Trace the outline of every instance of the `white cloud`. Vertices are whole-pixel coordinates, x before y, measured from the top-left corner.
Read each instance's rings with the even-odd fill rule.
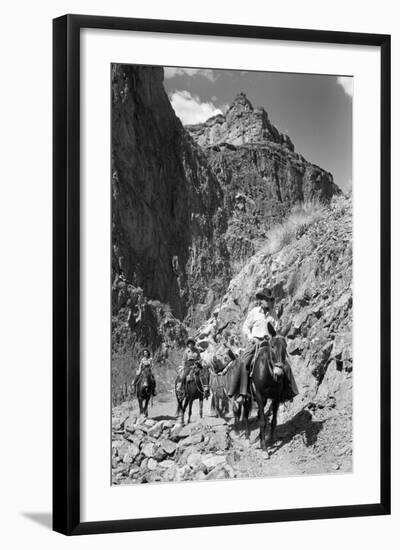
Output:
[[[210,69],[191,68],[171,67],[164,67],[164,75],[166,79],[172,78],[176,76],[186,75],[191,76],[197,75],[202,76],[208,78],[211,82],[215,82],[217,78],[213,71]]]
[[[342,77],[337,77],[337,83],[343,88],[345,92],[348,96],[353,97],[353,77],[346,77],[340,76]]]
[[[170,96],[170,100],[177,116],[179,117],[183,124],[195,124],[203,122],[209,118],[218,114],[222,114],[221,110],[212,103],[210,102],[201,102],[198,96],[192,96],[190,92],[183,90],[181,91],[174,91]]]

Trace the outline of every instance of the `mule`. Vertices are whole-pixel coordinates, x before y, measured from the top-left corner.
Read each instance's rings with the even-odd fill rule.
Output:
[[[229,411],[229,401],[227,393],[226,378],[227,374],[217,374],[211,370],[210,375],[210,390],[211,398],[210,411],[212,415],[215,415],[220,418],[225,416]]]
[[[268,443],[272,443],[277,422],[277,415],[279,406],[283,399],[283,394],[285,379],[285,375],[283,367],[286,359],[286,343],[283,337],[276,336],[261,346],[256,356],[252,370],[252,374],[250,382],[251,386],[251,392],[258,407],[258,415],[260,435],[260,446],[263,451],[267,451],[266,430],[266,422],[267,416],[265,412],[265,407],[268,399],[271,399],[271,416],[270,431]]]
[[[209,398],[209,385],[210,375],[208,367],[203,367],[198,363],[193,366],[191,372],[187,377],[185,386],[181,389],[177,389],[177,385],[181,380],[181,376],[178,376],[175,381],[175,391],[178,405],[177,410],[177,415],[180,419],[181,424],[184,424],[184,417],[187,407],[188,409],[188,416],[187,423],[190,423],[191,419],[193,402],[197,399],[199,400],[199,414],[201,419],[203,416],[203,400]]]
[[[144,366],[136,384],[136,396],[138,401],[140,414],[143,414],[147,419],[148,415],[148,406],[150,399],[153,394],[155,384],[154,381],[151,370],[151,367],[147,365],[148,366]]]

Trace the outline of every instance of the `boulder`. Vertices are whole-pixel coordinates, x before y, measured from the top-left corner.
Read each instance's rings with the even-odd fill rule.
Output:
[[[160,422],[158,422],[149,429],[147,433],[148,433],[149,436],[156,438],[158,438],[162,432],[163,428],[163,424],[161,420]]]
[[[150,458],[154,456],[155,452],[155,447],[154,443],[147,443],[143,445],[141,449],[142,453],[148,458]]]
[[[139,474],[140,470],[141,469],[137,466],[135,465],[131,467],[129,471],[129,477],[133,478],[137,476]]]
[[[127,454],[124,455],[123,459],[123,463],[126,464],[132,464],[134,461],[134,457],[127,453]]]
[[[158,464],[156,460],[152,458],[149,458],[147,465],[147,468],[150,470],[156,470],[158,466]]]
[[[174,442],[179,441],[180,434],[183,428],[184,427],[180,424],[175,424],[170,433],[170,439]]]
[[[169,459],[162,460],[164,461],[159,462],[159,467],[166,469],[173,467],[175,467],[175,463],[173,460]]]
[[[177,448],[177,444],[175,442],[168,439],[165,439],[160,442],[160,443],[161,448],[164,450],[167,455],[173,455]]]
[[[221,430],[221,431],[214,432],[210,434],[207,444],[207,450],[212,451],[224,451],[228,449],[230,444],[226,432]]]
[[[151,428],[155,426],[156,425],[156,421],[152,419],[148,418],[144,420],[144,426]]]
[[[112,427],[113,431],[116,431],[123,430],[125,422],[128,417],[126,416],[122,416],[114,417],[113,415],[112,420]]]
[[[199,453],[193,453],[188,456],[187,460],[187,464],[192,470],[196,470],[200,469],[203,465],[202,460],[202,455]]]
[[[140,467],[140,471],[142,475],[147,469],[148,459],[149,458],[144,458],[141,462]]]
[[[165,481],[170,482],[175,481],[177,469],[175,465],[175,464],[165,469],[165,472],[162,477]]]
[[[193,434],[198,428],[195,424],[188,424],[184,426],[179,430],[177,430],[176,435],[179,439],[181,439],[189,436]]]
[[[137,419],[136,415],[131,415],[125,420],[124,425],[124,427],[125,431],[130,432],[134,432],[137,424]]]
[[[204,437],[203,433],[198,433],[193,435],[192,435],[180,440],[179,445],[179,447],[184,447],[193,446],[198,444],[202,442]]]
[[[209,454],[202,457],[202,461],[204,465],[207,469],[209,471],[213,469],[217,466],[226,463],[226,459],[225,455],[217,455]]]
[[[225,479],[229,478],[229,474],[225,469],[225,468],[221,466],[217,466],[206,475],[205,479],[208,480]]]
[[[167,454],[164,449],[160,446],[158,446],[154,454],[154,459],[159,462],[165,459],[167,455]]]

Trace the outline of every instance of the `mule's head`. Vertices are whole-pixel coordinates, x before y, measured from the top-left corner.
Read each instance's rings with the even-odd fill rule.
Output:
[[[282,367],[286,360],[287,351],[286,348],[286,342],[284,338],[280,336],[272,337],[270,341],[271,354],[271,358],[274,366],[278,367]]]
[[[151,370],[150,366],[146,365],[147,366],[144,366],[141,373],[141,377],[140,384],[142,389],[148,391],[152,385],[152,381]]]
[[[261,377],[268,376],[272,378],[275,383],[280,382],[283,376],[284,372],[282,367],[283,363],[281,358],[280,351],[275,349],[272,340],[272,338],[270,341],[261,347],[256,360],[256,365],[258,365],[259,370]]]
[[[200,378],[203,389],[203,391],[205,399],[208,399],[210,394],[210,371],[208,366],[201,367],[201,365],[197,365],[195,368],[197,367]]]

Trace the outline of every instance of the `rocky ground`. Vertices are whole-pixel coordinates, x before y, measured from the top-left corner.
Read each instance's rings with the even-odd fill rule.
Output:
[[[193,480],[206,480],[327,473],[342,473],[351,471],[351,446],[347,434],[349,420],[333,410],[327,418],[320,410],[304,409],[292,418],[285,420],[286,414],[282,407],[279,417],[275,441],[266,454],[259,449],[258,428],[255,409],[252,414],[250,440],[246,440],[241,431],[235,432],[230,414],[225,418],[217,418],[210,415],[206,404],[203,420],[199,418],[196,403],[191,423],[181,427],[174,416],[176,404],[171,393],[156,397],[147,419],[138,414],[136,402],[126,402],[113,409],[112,460],[112,483],[116,485],[136,483],[169,482]]]

